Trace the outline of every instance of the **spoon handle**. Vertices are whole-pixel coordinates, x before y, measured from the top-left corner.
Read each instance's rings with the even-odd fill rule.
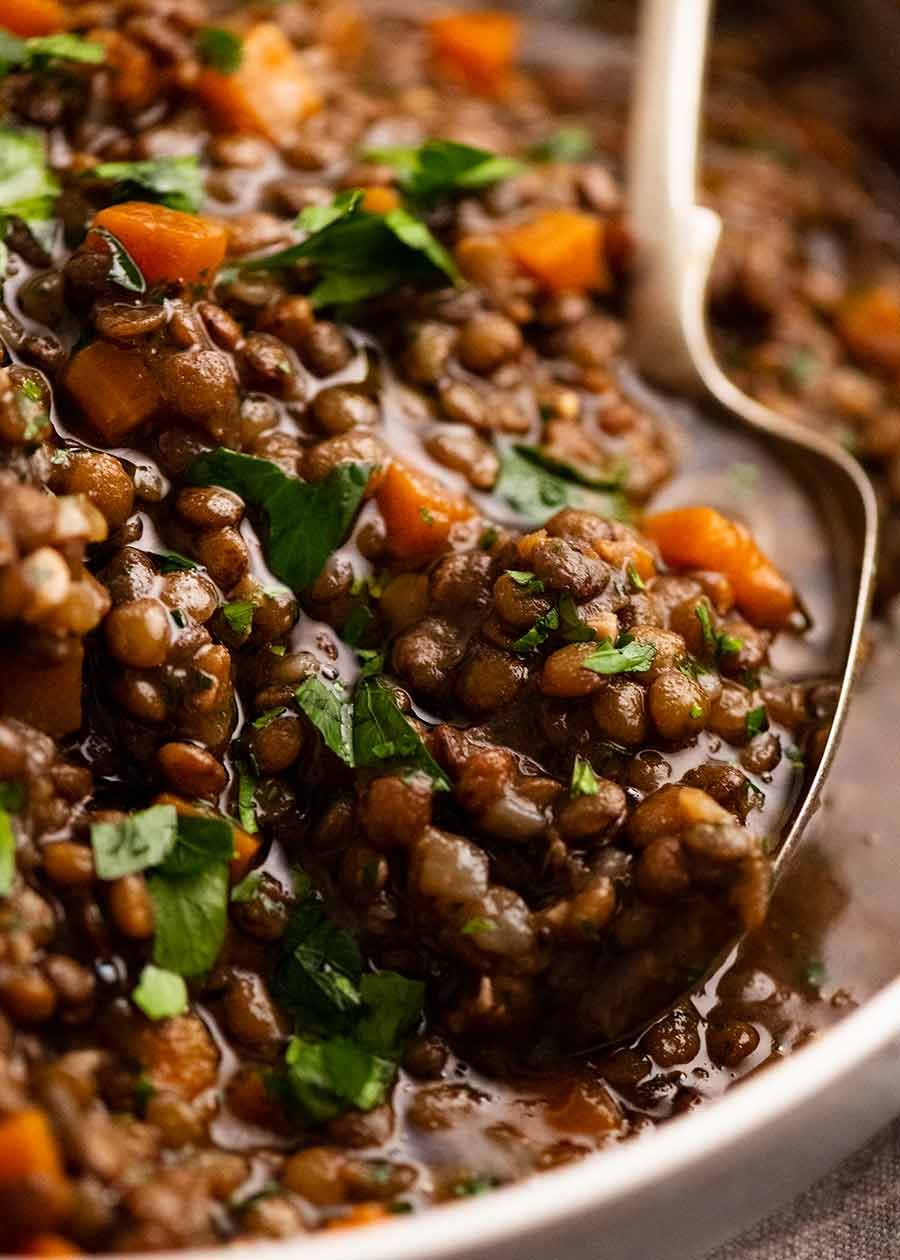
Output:
[[[718,216],[696,204],[697,154],[704,66],[712,0],[646,0],[642,3],[627,160],[628,216],[637,246],[637,271],[632,291],[630,316],[631,354],[645,376],[661,384],[692,390],[701,384],[685,335],[685,324],[693,310],[702,308],[702,294],[719,231]]]

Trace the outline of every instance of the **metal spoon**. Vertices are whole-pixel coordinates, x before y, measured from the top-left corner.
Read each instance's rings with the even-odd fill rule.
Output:
[[[855,460],[831,439],[817,434],[748,397],[724,375],[713,355],[706,327],[705,291],[722,223],[714,212],[696,203],[697,149],[710,0],[645,0],[642,7],[628,155],[628,196],[631,227],[636,240],[638,264],[630,314],[630,352],[642,374],[652,382],[696,397],[704,417],[719,425],[741,429],[791,471],[815,504],[830,547],[837,612],[830,647],[830,665],[840,685],[831,727],[819,761],[783,823],[783,837],[775,859],[774,878],[779,877],[797,849],[832,764],[860,662],[861,643],[873,592],[877,539],[877,505],[869,481]]]

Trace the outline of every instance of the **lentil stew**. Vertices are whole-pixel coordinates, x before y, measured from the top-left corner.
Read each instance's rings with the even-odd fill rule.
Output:
[[[722,438],[712,464],[691,418],[643,390],[623,361],[630,246],[618,179],[622,99],[593,100],[570,72],[521,68],[519,19],[502,12],[420,14],[418,6],[293,1],[220,9],[201,0],[0,0],[0,261],[0,627],[0,1244],[22,1254],[157,1250],[360,1225],[482,1192],[645,1132],[801,1044],[855,1000],[823,963],[828,924],[849,914],[835,858],[815,846],[769,908],[770,854],[828,726],[834,691],[821,667],[830,603],[822,558],[807,545],[810,506],[782,470],[750,464]],[[836,249],[823,207],[809,205],[773,279],[729,200],[727,177],[799,218],[799,190],[742,163],[752,128],[726,119],[710,176],[729,229],[715,298],[720,331],[747,388],[771,400],[780,320],[829,318],[829,350],[861,361],[822,368],[839,412],[888,389],[892,288],[855,310],[813,267],[789,301],[777,287],[813,234],[830,266]],[[751,939],[700,996],[646,1023],[703,976],[724,941],[747,929]],[[864,195],[847,160],[841,228],[858,224]],[[804,137],[811,166],[844,136],[824,123]],[[725,39],[718,53],[728,74],[754,75]]]

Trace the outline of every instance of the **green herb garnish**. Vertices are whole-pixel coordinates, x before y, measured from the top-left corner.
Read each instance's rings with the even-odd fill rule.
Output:
[[[580,755],[576,755],[573,767],[570,784],[570,796],[575,797],[587,795],[596,795],[599,789],[599,785],[593,769],[590,763]]]
[[[243,58],[243,45],[239,36],[228,29],[212,26],[201,29],[197,37],[197,48],[201,61],[219,73],[226,75],[233,74],[241,65]]]
[[[701,626],[704,644],[708,651],[716,657],[739,652],[743,646],[743,641],[738,637],[716,630],[713,626],[708,605],[700,601],[695,607],[695,614]]]
[[[8,897],[11,893],[15,872],[16,839],[11,817],[6,808],[0,806],[0,897]]]
[[[760,705],[748,711],[745,718],[745,730],[748,739],[752,739],[757,735],[767,730],[769,725],[768,716],[764,705]]]
[[[31,231],[45,224],[53,217],[59,186],[49,167],[43,140],[38,134],[16,127],[0,127],[0,239],[5,236],[8,218],[13,217],[23,220]],[[2,271],[6,270],[4,257]]]
[[[581,661],[582,667],[604,675],[614,675],[629,672],[646,672],[651,666],[656,654],[655,645],[634,640],[623,642],[616,648],[609,639],[599,642],[593,653]]]
[[[353,710],[346,688],[341,682],[327,683],[316,675],[311,675],[296,689],[295,694],[299,706],[320,733],[327,747],[349,766],[354,765],[353,730]]]
[[[238,817],[243,830],[252,835],[258,833],[258,824],[256,816],[256,798],[257,780],[250,766],[244,762],[238,764]]]
[[[552,608],[539,617],[531,628],[512,643],[512,650],[519,653],[531,652],[543,644],[555,630],[559,629],[560,621],[559,614],[556,608]]]
[[[228,865],[221,861],[194,874],[179,876],[151,875],[147,882],[156,915],[153,960],[157,966],[187,977],[199,975],[210,969],[216,961],[225,936],[229,873]]]
[[[160,203],[174,210],[194,214],[200,213],[204,199],[203,177],[196,155],[168,156],[138,161],[104,162],[84,172],[83,179],[98,180],[113,186],[110,191],[113,201],[143,200]]]
[[[212,816],[182,814],[178,819],[175,845],[159,864],[159,871],[165,875],[182,876],[196,873],[214,863],[229,862],[234,855],[234,838],[232,825],[226,819]]]
[[[184,1013],[188,1007],[187,987],[182,976],[148,963],[142,970],[138,984],[132,992],[132,1000],[151,1020],[171,1018]]]
[[[469,935],[476,936],[495,931],[497,926],[494,921],[480,916],[475,916],[466,920],[461,926],[460,931],[462,935]]]
[[[589,128],[574,124],[561,127],[542,141],[534,145],[527,151],[527,155],[531,160],[539,162],[579,162],[588,157],[593,150],[593,138]]]
[[[397,763],[422,772],[431,779],[434,790],[449,790],[450,785],[445,775],[397,704],[391,691],[376,678],[361,678],[356,692],[353,716],[353,740],[354,764],[359,767],[379,767],[387,763]]]
[[[542,594],[545,588],[542,580],[538,579],[534,573],[527,571],[514,570],[510,569],[505,571],[508,577],[527,594]]]
[[[296,592],[301,593],[317,578],[327,559],[343,542],[356,514],[369,478],[370,466],[356,463],[339,464],[321,482],[307,483],[288,476],[270,461],[243,454],[220,447],[199,457],[190,467],[187,478],[195,485],[218,485],[236,492],[248,503],[265,512],[269,527],[265,557],[272,572]]]
[[[355,1038],[362,1046],[378,1055],[390,1058],[395,1057],[404,1040],[416,1027],[421,1017],[425,992],[424,981],[410,979],[391,970],[363,975],[360,984],[360,992],[365,1010],[355,1029]]]
[[[284,706],[276,706],[264,712],[252,721],[251,726],[255,729],[261,730],[265,729],[277,718],[287,711]]]
[[[155,805],[145,810],[134,813],[118,822],[96,822],[91,825],[91,838],[96,872],[102,879],[111,880],[160,864],[171,852],[175,844],[179,821],[176,809],[171,805]]]
[[[298,216],[297,227],[308,234],[303,242],[243,264],[244,270],[279,269],[304,261],[314,265],[320,278],[309,297],[316,307],[348,305],[388,292],[404,284],[460,283],[459,273],[451,257],[423,222],[400,207],[379,215],[362,210],[362,190],[350,190],[338,195],[330,207],[310,207]]]
[[[367,160],[392,167],[396,172],[398,185],[410,200],[424,206],[431,206],[441,199],[487,186],[516,174],[524,169],[523,164],[515,159],[495,155],[481,149],[445,140],[429,140],[417,147],[396,147],[373,150],[366,154]]]
[[[119,238],[104,228],[94,226],[89,230],[106,243],[110,256],[109,279],[127,291],[138,293],[144,293],[147,287],[145,279],[139,267]]]
[[[619,489],[601,489],[596,486],[586,486],[582,480],[572,475],[568,467],[556,464],[550,469],[536,452],[536,448],[516,444],[504,456],[495,490],[529,524],[540,525],[561,508],[567,506],[580,507],[621,520],[628,519],[628,510],[624,497]]]
[[[22,39],[15,36],[6,30],[0,29],[0,78],[13,70],[26,70],[43,69],[53,62],[64,61],[86,64],[100,64],[106,59],[103,45],[74,34],[65,32]]]
[[[562,638],[567,642],[590,642],[596,640],[597,636],[596,631],[580,618],[574,599],[569,592],[564,592],[559,599],[558,608]]]
[[[222,606],[222,613],[230,629],[237,635],[244,636],[251,630],[256,607],[252,600],[241,599],[228,602]]]

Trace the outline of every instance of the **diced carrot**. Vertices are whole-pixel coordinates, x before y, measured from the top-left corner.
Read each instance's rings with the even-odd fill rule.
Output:
[[[235,855],[230,862],[230,874],[232,883],[239,882],[247,872],[260,847],[260,840],[232,822],[235,850]],[[163,792],[155,797],[155,804],[169,804],[174,805],[178,813],[189,816],[219,817],[210,811],[199,806],[173,793]]]
[[[135,1023],[128,1050],[141,1065],[145,1076],[157,1089],[170,1089],[184,1098],[191,1099],[214,1084],[217,1077],[219,1054],[206,1027],[199,1017],[189,1013],[154,1023],[147,1021]]]
[[[225,254],[227,235],[225,227],[201,216],[173,210],[165,206],[139,201],[132,201],[106,207],[95,215],[92,226],[105,228],[122,242],[149,283],[164,281],[188,283],[212,279]]]
[[[115,445],[127,434],[149,419],[156,411],[160,398],[156,382],[140,355],[99,339],[78,352],[68,365],[64,377],[65,386],[82,413],[86,422],[102,441],[109,445]]]
[[[83,1254],[81,1249],[74,1243],[60,1235],[49,1233],[45,1233],[31,1238],[21,1249],[22,1254],[34,1256],[71,1256]]]
[[[769,628],[783,627],[797,607],[795,594],[792,587],[760,549],[748,531],[713,508],[697,506],[680,508],[655,514],[645,519],[644,530],[657,544],[664,559],[673,566],[709,569],[723,573],[731,582],[737,604],[752,623]]]
[[[7,1186],[31,1177],[38,1176],[58,1185],[65,1180],[58,1146],[46,1116],[42,1110],[32,1107],[12,1115],[0,1123],[0,1186]]]
[[[609,285],[609,276],[603,256],[604,226],[600,219],[591,214],[567,209],[545,211],[530,221],[505,233],[506,245],[516,262],[545,288],[555,292],[606,289]]]
[[[197,78],[196,91],[224,128],[238,132],[264,135],[280,144],[307,117],[319,110],[322,104],[320,92],[291,44],[278,26],[268,21],[252,26],[243,36],[241,63],[234,72],[227,74],[207,68]]]
[[[376,492],[376,498],[386,526],[388,548],[396,558],[412,561],[423,561],[432,556],[446,544],[452,524],[473,516],[473,508],[462,498],[452,493],[430,476],[409,466],[394,462],[388,468]]]
[[[73,733],[81,727],[83,647],[78,639],[69,644],[66,658],[58,664],[38,665],[18,655],[6,658],[0,674],[0,712],[29,724],[55,738]]]
[[[0,0],[0,26],[18,36],[23,37],[41,36],[61,31],[65,25],[65,10],[58,0]]]
[[[106,55],[105,63],[111,74],[110,96],[113,100],[138,107],[148,104],[154,97],[160,87],[161,77],[149,53],[142,47],[120,32],[112,29],[94,28],[88,34],[88,38],[104,47]]]
[[[892,374],[900,369],[900,291],[888,284],[873,286],[848,297],[837,311],[836,322],[839,334],[852,353],[865,362]]]
[[[398,207],[401,202],[397,193],[393,188],[382,186],[370,186],[365,189],[365,193],[361,204],[363,209],[374,214],[384,214]]]
[[[383,1203],[372,1201],[357,1204],[351,1207],[347,1213],[328,1222],[325,1228],[330,1231],[355,1228],[389,1220],[391,1215]]]
[[[439,70],[448,73],[478,91],[493,93],[502,85],[517,56],[521,38],[521,25],[518,19],[509,13],[489,11],[459,11],[434,18],[428,24],[432,53]]]

